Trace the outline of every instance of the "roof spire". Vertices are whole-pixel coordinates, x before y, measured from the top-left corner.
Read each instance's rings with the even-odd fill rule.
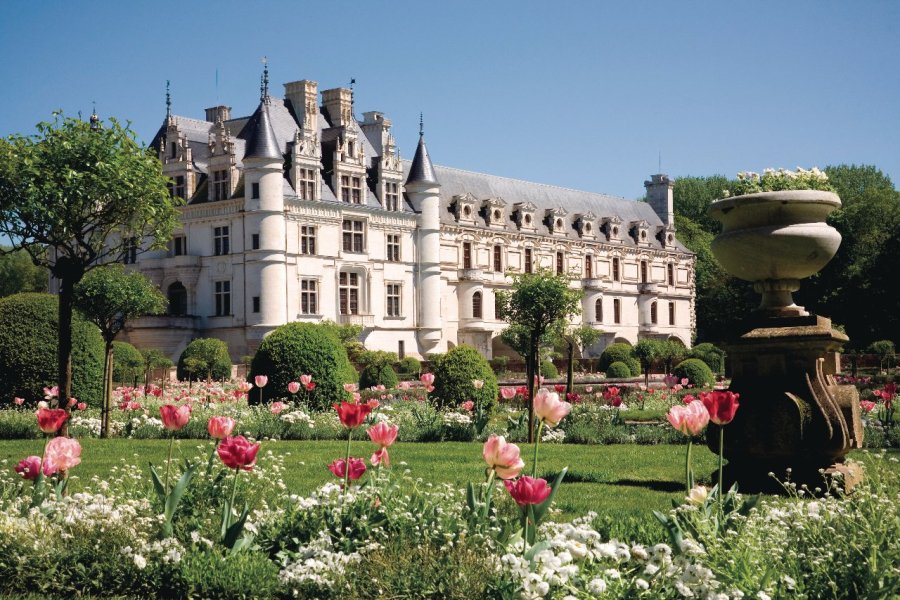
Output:
[[[420,112],[419,134],[422,138],[424,135],[423,112]]]
[[[97,116],[96,112],[96,101],[92,101],[92,113],[90,117],[90,129],[95,131],[99,130],[100,126],[98,114]]]
[[[264,66],[263,74],[261,79],[260,98],[261,102],[268,104],[270,103],[268,88],[269,83],[268,62],[267,56],[263,56],[261,60]]]
[[[171,108],[172,102],[171,104],[170,85],[170,80],[166,80],[166,114],[167,118],[171,118],[172,114],[171,113]]]
[[[434,169],[425,144],[424,137],[423,116],[420,112],[420,136],[416,152],[408,173],[407,184],[414,183],[438,184]]]

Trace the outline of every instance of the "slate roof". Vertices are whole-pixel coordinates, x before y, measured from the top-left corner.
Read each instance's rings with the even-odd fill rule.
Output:
[[[419,141],[417,147],[415,155],[408,171],[407,183],[437,183],[438,181],[424,141],[424,136],[420,133]]]
[[[251,120],[244,129],[250,131],[247,141],[246,152],[243,158],[263,158],[277,160],[281,160],[283,152],[276,139],[271,122],[268,107],[262,102],[254,114]]]

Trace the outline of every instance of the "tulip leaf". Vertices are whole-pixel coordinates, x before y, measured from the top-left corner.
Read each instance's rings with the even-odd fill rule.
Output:
[[[188,467],[176,484],[166,499],[165,504],[165,514],[166,520],[170,522],[186,489],[194,475],[197,466],[196,464]]]
[[[477,509],[473,485],[470,481],[467,486],[466,494],[467,504],[470,510],[474,513]]]
[[[231,524],[228,528],[224,536],[223,542],[226,547],[233,550],[244,528],[249,512],[249,508],[246,504],[238,520]]]
[[[551,547],[551,542],[545,540],[533,545],[524,553],[523,557],[530,562],[533,567],[533,562],[536,555],[545,550]]]
[[[160,478],[155,468],[152,463],[149,463],[150,467],[151,477],[155,491],[161,503],[165,504],[166,498],[166,491]]]
[[[669,536],[672,547],[679,553],[682,552],[683,534],[676,520],[655,510],[653,512],[654,517],[664,526]]]
[[[551,492],[545,501],[540,504],[535,506],[534,511],[535,521],[535,526],[538,524],[549,509],[553,502],[556,494],[568,470],[568,467],[564,467],[559,473],[551,485]]]

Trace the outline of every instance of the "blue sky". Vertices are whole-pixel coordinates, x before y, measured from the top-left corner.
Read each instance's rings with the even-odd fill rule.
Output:
[[[0,135],[30,132],[55,109],[88,115],[95,99],[99,115],[129,119],[141,140],[148,142],[164,118],[165,80],[170,79],[175,113],[203,119],[203,108],[225,102],[237,115],[250,113],[257,103],[261,56],[268,55],[274,94],[281,95],[283,82],[307,78],[319,81],[320,90],[343,85],[356,78],[356,111],[381,110],[392,120],[401,153],[409,159],[415,148],[419,111],[423,111],[430,153],[437,164],[634,198],[643,195],[643,181],[661,165],[670,176],[732,174],[739,170],[851,163],[873,164],[900,181],[900,34],[900,2],[550,2],[514,1],[378,2],[5,2],[0,5],[0,51],[4,84],[0,88]]]

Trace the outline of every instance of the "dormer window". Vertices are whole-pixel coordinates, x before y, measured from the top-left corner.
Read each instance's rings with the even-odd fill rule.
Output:
[[[631,229],[630,233],[635,242],[641,244],[645,244],[649,242],[648,229],[649,225],[646,221],[643,220],[639,221],[635,221],[631,222]]]
[[[399,210],[399,184],[395,182],[385,182],[385,203],[384,207],[386,210],[395,211]]]
[[[530,214],[526,214],[524,217],[524,221],[527,226],[531,226],[532,224],[532,217]]]
[[[554,223],[554,230],[561,230],[563,226],[563,222],[561,218],[557,218]]]
[[[227,199],[230,194],[229,192],[228,171],[223,169],[224,170],[219,170],[213,171],[213,196],[212,200],[215,201]]]
[[[536,206],[529,202],[517,203],[513,206],[512,213],[512,217],[519,229],[534,230],[535,226],[534,212],[536,211]]]
[[[502,198],[496,197],[492,197],[483,201],[482,206],[482,213],[488,226],[501,227],[504,225],[504,215],[506,203]]]
[[[576,229],[582,237],[593,237],[593,221],[596,217],[590,212],[580,215],[578,215],[575,221],[575,227]]]
[[[607,240],[612,241],[617,241],[621,239],[620,234],[620,228],[621,220],[615,215],[604,220],[601,229],[606,236]]]
[[[171,197],[185,198],[185,176],[174,176],[170,181],[168,185]]]
[[[345,202],[355,204],[361,204],[362,192],[362,181],[361,177],[355,176],[341,175],[341,190],[342,200]]]
[[[470,206],[464,206],[463,211],[463,215],[467,218],[471,218],[471,216],[472,210]]]
[[[351,158],[355,156],[355,143],[352,141],[348,141],[347,144],[347,155]]]
[[[493,212],[492,217],[492,221],[496,222],[500,221],[502,217],[502,213],[499,209],[495,209]]]
[[[566,210],[559,208],[555,209],[547,210],[546,220],[545,222],[553,234],[564,234]]]
[[[474,221],[476,213],[476,199],[473,195],[467,193],[467,194],[454,196],[452,202],[453,212],[455,213],[457,221],[465,221],[471,223]]]

